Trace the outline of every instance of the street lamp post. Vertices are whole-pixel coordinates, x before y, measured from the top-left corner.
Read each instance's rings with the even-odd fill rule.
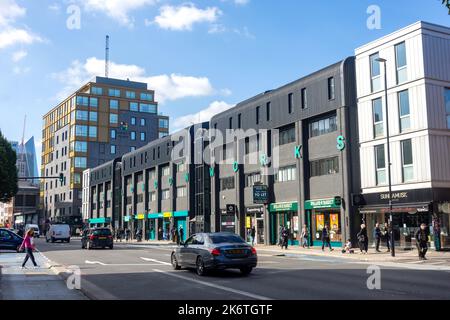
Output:
[[[393,221],[392,206],[392,192],[391,169],[390,146],[390,136],[389,123],[388,100],[387,75],[387,60],[382,58],[375,59],[384,65],[384,84],[386,112],[386,124],[387,146],[388,170],[388,177],[389,199],[389,211],[391,231],[390,239],[391,241],[391,256],[395,258],[395,237]]]

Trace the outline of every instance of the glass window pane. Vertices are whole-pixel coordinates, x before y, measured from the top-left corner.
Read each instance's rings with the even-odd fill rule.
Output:
[[[384,170],[378,170],[377,173],[377,183],[378,185],[382,184],[386,184],[386,170],[382,169]]]
[[[450,115],[448,115],[447,118],[447,128],[450,129]]]
[[[413,166],[408,166],[403,168],[403,174],[404,182],[406,182],[414,180]]]
[[[397,71],[397,79],[398,83],[402,83],[407,81],[407,68],[402,68]]]
[[[412,148],[412,144],[411,140],[404,140],[406,141],[402,141],[402,147],[403,161],[403,165],[412,165],[413,163]]]
[[[396,45],[395,49],[396,51],[396,58],[397,68],[403,67],[407,65],[406,56],[406,49],[404,41],[403,43]]]
[[[118,122],[118,115],[116,114],[110,114],[110,123],[113,124],[117,124]]]
[[[399,98],[400,116],[410,115],[409,95],[407,90],[399,93]]]
[[[381,169],[385,168],[386,164],[385,163],[385,150],[384,145],[380,145],[382,146],[377,146],[375,147],[376,153],[376,167],[377,169]]]
[[[98,116],[97,112],[90,112],[89,115],[89,120],[95,122],[97,121],[98,117]]]
[[[450,89],[445,89],[445,103],[446,113],[449,114],[450,114]]]
[[[377,53],[370,56],[371,70],[371,77],[375,77],[380,75],[380,62],[376,61],[379,57],[379,53]]]
[[[374,121],[375,123],[382,122],[383,120],[382,99],[377,99],[373,101],[373,105]]]
[[[130,111],[137,112],[138,112],[139,108],[138,110],[138,103],[134,102],[130,102]]]

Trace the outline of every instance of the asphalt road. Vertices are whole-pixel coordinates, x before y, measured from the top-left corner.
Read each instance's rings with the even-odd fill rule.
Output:
[[[341,258],[324,257],[301,255],[278,256],[267,252],[258,254],[259,258],[258,266],[249,277],[242,276],[238,271],[228,271],[214,272],[204,277],[200,277],[190,270],[174,271],[170,264],[171,247],[151,245],[139,246],[123,244],[116,244],[114,249],[81,250],[80,240],[73,240],[69,243],[46,243],[41,239],[37,239],[37,247],[45,256],[58,265],[77,266],[81,269],[81,287],[96,299],[142,299],[175,300],[248,300],[283,299],[292,300],[345,299],[450,299],[450,271],[438,271],[406,269],[380,266],[380,289],[369,290],[367,285],[369,264],[348,261]]]

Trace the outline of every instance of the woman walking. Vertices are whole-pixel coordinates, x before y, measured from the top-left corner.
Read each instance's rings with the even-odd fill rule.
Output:
[[[25,236],[19,250],[20,252],[24,247],[26,254],[26,256],[22,264],[22,269],[23,269],[27,268],[25,266],[29,258],[31,258],[31,260],[35,268],[39,268],[35,261],[34,254],[33,256],[33,251],[35,248],[33,241],[34,231],[33,229],[29,229],[25,234]]]
[[[305,248],[307,247],[308,249],[310,248],[309,241],[309,231],[306,225],[303,226],[301,237],[302,239],[302,247]]]
[[[357,235],[357,237],[359,245],[361,252],[361,254],[367,254],[368,252],[368,239],[367,230],[365,224],[361,224],[361,228]]]

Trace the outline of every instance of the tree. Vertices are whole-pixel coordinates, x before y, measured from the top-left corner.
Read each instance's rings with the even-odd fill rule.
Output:
[[[18,178],[16,164],[17,156],[10,143],[6,139],[0,130],[0,202],[9,202],[16,194],[18,190]]]
[[[448,14],[450,15],[450,0],[442,0],[442,4],[446,6],[448,8],[449,12]]]

